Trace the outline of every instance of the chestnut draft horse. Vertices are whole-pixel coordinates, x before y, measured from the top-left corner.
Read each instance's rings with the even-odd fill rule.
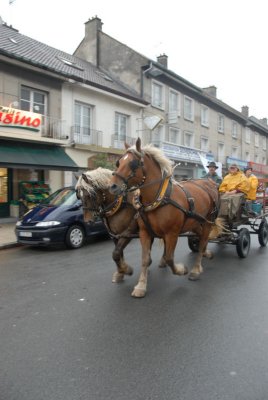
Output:
[[[132,275],[133,271],[132,267],[125,263],[123,251],[132,238],[139,238],[137,220],[134,218],[136,211],[131,204],[126,201],[126,196],[116,196],[110,193],[109,188],[111,183],[112,173],[109,169],[98,168],[84,173],[79,177],[75,188],[78,199],[82,201],[84,220],[86,222],[93,222],[96,216],[99,216],[103,221],[111,238],[113,239],[115,246],[112,257],[117,266],[117,270],[113,275],[112,282],[119,282],[123,281],[125,275]]]
[[[218,235],[221,231],[222,225],[216,220],[219,204],[219,193],[215,184],[207,179],[192,180],[181,182],[176,182],[172,179],[173,165],[160,149],[148,144],[142,148],[140,138],[138,138],[135,145],[130,147],[125,143],[126,151],[117,163],[117,169],[113,174],[110,190],[112,194],[119,195],[131,191],[139,192],[135,199],[134,205],[138,212],[139,235],[142,248],[142,262],[139,280],[132,293],[132,297],[145,297],[147,285],[148,268],[151,263],[151,249],[153,237],[163,238],[165,247],[163,259],[175,275],[184,275],[188,273],[187,268],[182,264],[174,264],[174,253],[179,235],[188,232],[193,232],[198,236],[199,247],[196,261],[189,275],[190,280],[197,280],[203,271],[201,260],[203,256],[212,258],[212,253],[206,249],[210,234],[213,227]]]

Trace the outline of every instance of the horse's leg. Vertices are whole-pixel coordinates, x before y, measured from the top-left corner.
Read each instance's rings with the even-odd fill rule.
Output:
[[[131,295],[137,298],[141,298],[145,296],[147,287],[148,269],[152,261],[151,256],[151,249],[153,241],[152,237],[146,232],[148,231],[143,231],[143,233],[140,229],[140,240],[142,248],[142,263],[141,270],[138,282],[133,291]]]
[[[207,248],[208,241],[209,235],[211,229],[211,225],[209,224],[204,224],[203,227],[202,232],[199,237],[199,249],[196,260],[195,259],[195,264],[191,270],[189,276],[189,280],[197,280],[200,278],[200,274],[203,272],[203,268],[201,263],[203,255],[204,256],[208,258],[212,258],[213,256],[212,252],[210,252]]]
[[[112,282],[114,283],[118,283],[123,281],[124,279],[124,275],[131,275],[133,274],[133,270],[131,266],[130,266],[125,262],[124,257],[123,251],[128,244],[130,242],[131,238],[122,238],[118,240],[114,240],[115,246],[114,250],[112,255],[113,259],[117,266],[117,271],[115,271],[112,278]]]
[[[186,267],[182,264],[175,264],[174,261],[174,254],[178,239],[178,235],[170,234],[165,236],[165,257],[167,265],[172,269],[173,274],[180,275],[184,275],[188,273],[188,271]]]
[[[159,268],[165,268],[167,266],[166,259],[166,255],[165,242],[162,240],[164,247],[164,249],[163,254],[159,263]]]

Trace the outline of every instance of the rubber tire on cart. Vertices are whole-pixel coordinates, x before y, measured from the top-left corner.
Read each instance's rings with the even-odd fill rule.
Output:
[[[195,253],[198,252],[199,248],[199,238],[196,236],[189,236],[188,239],[188,245],[191,251]]]
[[[237,239],[236,246],[237,253],[240,258],[246,258],[249,252],[251,239],[249,230],[247,228],[243,228],[239,230]]]
[[[268,239],[268,225],[266,221],[267,220],[262,220],[262,221],[259,226],[258,232],[258,236],[259,244],[263,247],[265,247],[267,245]]]
[[[85,241],[85,233],[83,228],[79,225],[71,225],[66,234],[65,242],[67,247],[73,249],[77,249],[83,246],[83,245]]]

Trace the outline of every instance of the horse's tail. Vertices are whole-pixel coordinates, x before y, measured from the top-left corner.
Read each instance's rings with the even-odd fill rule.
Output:
[[[226,222],[224,218],[218,217],[215,221],[213,225],[212,226],[209,236],[209,240],[211,240],[215,239],[223,233],[228,231],[228,230],[225,225]]]

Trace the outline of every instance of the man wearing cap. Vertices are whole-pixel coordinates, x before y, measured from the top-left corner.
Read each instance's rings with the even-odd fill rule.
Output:
[[[244,173],[248,180],[250,185],[249,190],[246,197],[247,205],[247,209],[251,211],[252,211],[252,203],[256,201],[256,196],[258,184],[259,183],[257,178],[252,172],[252,168],[248,166],[249,167],[244,168]]]
[[[231,164],[229,168],[229,172],[224,178],[219,188],[219,192],[222,193],[230,194],[243,193],[247,196],[247,194],[249,190],[249,182],[247,178],[244,174],[239,168],[237,164]]]
[[[218,187],[221,184],[222,180],[218,175],[217,176],[216,170],[218,167],[215,162],[211,162],[207,165],[208,171],[208,173],[204,175],[204,178],[211,179],[215,182]]]

